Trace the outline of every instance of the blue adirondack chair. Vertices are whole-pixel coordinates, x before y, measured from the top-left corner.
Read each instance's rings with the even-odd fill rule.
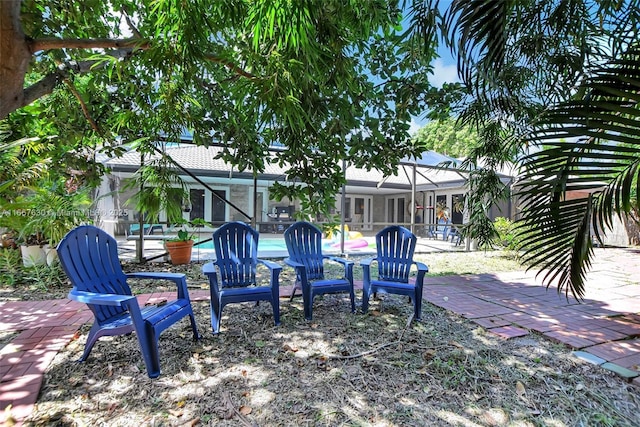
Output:
[[[286,264],[296,269],[296,281],[290,299],[292,301],[297,288],[302,288],[304,315],[307,320],[312,320],[312,312],[313,300],[316,295],[330,293],[349,292],[352,312],[355,312],[355,298],[353,284],[353,262],[333,256],[322,255],[322,232],[316,227],[308,222],[300,221],[290,226],[284,233],[284,239],[290,256],[284,260]],[[344,276],[340,278],[325,279],[324,264],[327,259],[344,265]]]
[[[443,240],[448,240],[451,228],[451,222],[449,219],[441,218],[438,221],[436,226],[430,230],[433,237],[436,238],[441,235]]]
[[[147,272],[125,274],[122,270],[118,255],[116,240],[101,229],[93,226],[86,225],[72,229],[62,240],[56,249],[62,266],[73,286],[68,296],[72,300],[86,303],[93,313],[95,319],[87,339],[84,352],[79,361],[86,361],[94,345],[100,337],[136,333],[149,378],[157,378],[160,374],[158,340],[160,333],[183,318],[189,316],[194,339],[199,337],[190,301],[184,274]],[[135,279],[152,279],[173,281],[177,288],[177,298],[157,306],[140,307],[137,299],[133,294],[126,280]]]
[[[213,233],[213,240],[216,258],[213,262],[208,263],[203,266],[203,273],[208,277],[210,284],[211,323],[214,335],[219,333],[221,315],[224,306],[231,303],[268,301],[272,304],[275,325],[280,325],[279,310],[279,277],[282,267],[276,263],[257,258],[258,232],[245,223],[237,221],[224,224]],[[269,286],[258,286],[256,278],[257,266],[259,262],[269,268],[270,274]]]
[[[428,272],[428,267],[423,263],[413,261],[413,257],[417,240],[416,236],[404,227],[395,225],[387,227],[377,233],[376,240],[377,256],[360,261],[363,268],[363,296],[362,309],[365,314],[368,310],[369,298],[379,292],[409,296],[414,305],[414,316],[416,320],[421,320],[422,293],[425,274]],[[415,264],[417,271],[414,284],[409,282],[411,268]],[[378,269],[376,278],[372,278],[371,265],[376,261]]]

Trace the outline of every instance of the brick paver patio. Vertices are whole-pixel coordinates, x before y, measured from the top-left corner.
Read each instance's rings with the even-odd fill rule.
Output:
[[[580,302],[557,293],[555,288],[546,289],[532,272],[516,272],[476,275],[428,277],[425,282],[424,298],[428,302],[461,315],[505,339],[537,333],[575,349],[574,356],[614,372],[624,380],[640,385],[640,252],[629,249],[597,249],[597,255],[588,279],[586,297]],[[66,300],[28,302],[0,301],[0,333],[11,334],[10,342],[0,349],[0,424],[6,423],[6,407],[11,405],[11,415],[18,425],[30,414],[37,399],[45,371],[55,355],[76,336],[80,326],[93,318],[85,305]],[[139,296],[142,304],[171,298],[172,294],[157,294]],[[208,300],[208,291],[190,291],[191,300]],[[280,296],[287,297],[290,293],[290,288],[282,287]]]

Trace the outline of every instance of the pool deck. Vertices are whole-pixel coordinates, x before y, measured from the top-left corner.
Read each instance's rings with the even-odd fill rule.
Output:
[[[258,258],[272,258],[281,259],[288,256],[282,235],[272,234],[260,234],[259,242],[268,243],[264,249],[260,243],[258,249]],[[419,237],[415,253],[424,253],[462,251],[466,250],[465,246],[438,239]],[[376,237],[370,236],[362,237],[371,244],[366,247],[351,247],[349,240],[345,240],[345,250],[343,255],[372,255],[376,253],[373,245]],[[128,240],[123,236],[119,236],[117,240],[121,258],[125,260],[135,260],[136,254],[136,241]],[[163,241],[158,239],[144,240],[144,256],[148,259],[160,256],[166,252],[163,247]],[[192,254],[192,261],[201,262],[213,259],[214,255],[214,249],[207,249],[194,246]],[[326,255],[341,255],[339,244],[332,244],[323,250]],[[164,261],[169,259],[162,257],[157,261]]]

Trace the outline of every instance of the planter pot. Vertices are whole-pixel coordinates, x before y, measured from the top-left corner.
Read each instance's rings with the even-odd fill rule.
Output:
[[[46,264],[47,255],[44,248],[38,245],[28,246],[22,245],[20,247],[22,255],[23,265],[26,267],[32,267],[38,265],[42,265]]]
[[[165,247],[169,254],[173,265],[186,264],[190,263],[192,250],[194,243],[193,239],[188,241],[165,241]]]

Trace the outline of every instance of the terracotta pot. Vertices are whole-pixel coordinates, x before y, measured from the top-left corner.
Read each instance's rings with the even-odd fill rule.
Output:
[[[188,264],[191,260],[191,254],[194,243],[193,239],[188,241],[165,241],[165,247],[169,254],[173,265]]]

